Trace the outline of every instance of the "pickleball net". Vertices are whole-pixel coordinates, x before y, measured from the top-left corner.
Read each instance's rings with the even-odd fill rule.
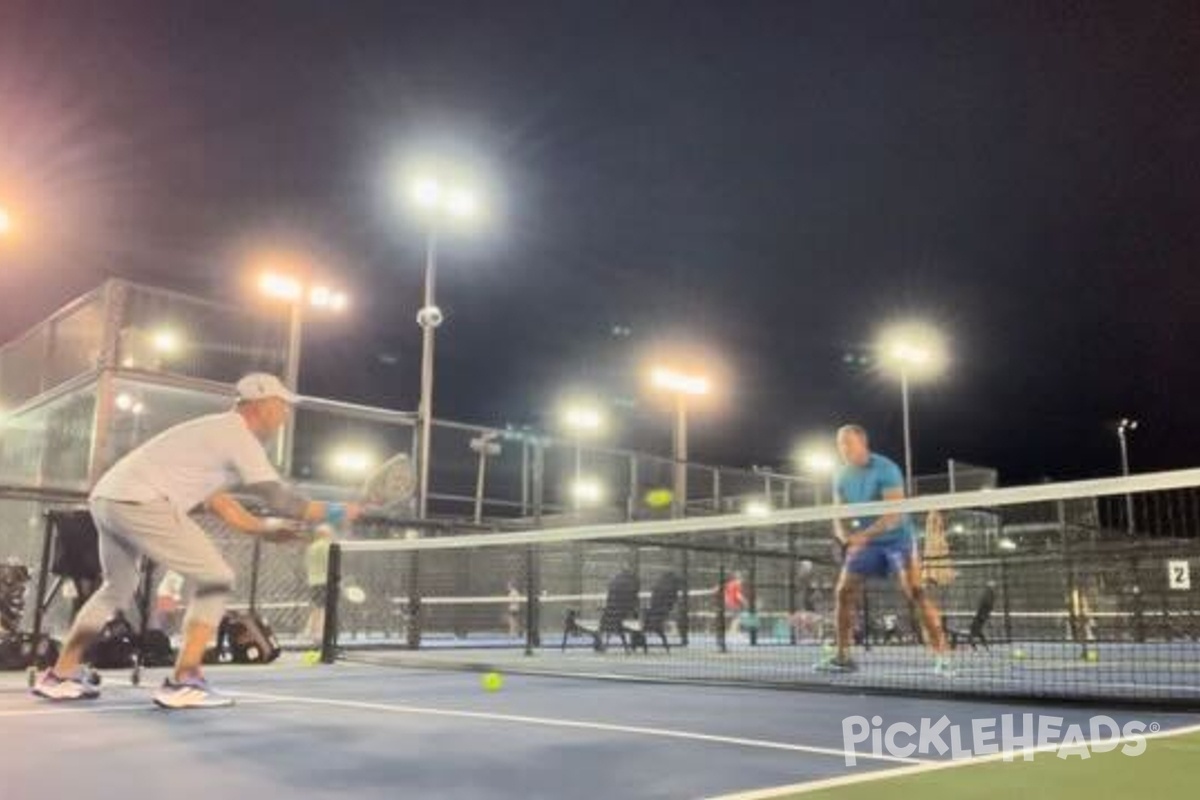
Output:
[[[1200,569],[1200,469],[1128,477],[946,494],[864,506],[755,509],[756,513],[483,533],[414,536],[402,527],[377,526],[373,538],[348,538],[331,548],[323,658],[411,667],[492,670],[563,675],[990,697],[1141,702],[1186,707],[1200,706]],[[832,652],[839,572],[831,531],[836,517],[852,528],[885,513],[909,518],[923,570],[922,592],[938,606],[949,647],[940,666],[915,609],[892,579],[871,579],[860,594],[851,594],[854,672],[828,672],[815,667]]]

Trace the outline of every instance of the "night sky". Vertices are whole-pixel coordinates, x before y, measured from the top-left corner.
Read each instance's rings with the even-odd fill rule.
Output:
[[[1118,467],[1114,420],[1125,414],[1142,420],[1131,446],[1135,470],[1195,465],[1200,438],[1195,409],[1200,381],[1200,7],[1196,3],[638,2],[13,2],[0,5],[0,200],[21,222],[21,237],[0,245],[0,338],[7,339],[110,274],[225,298],[236,297],[258,242],[284,243],[342,279],[355,297],[356,318],[314,325],[301,385],[304,392],[407,408],[416,407],[423,232],[389,187],[402,165],[424,151],[459,160],[484,179],[492,212],[488,228],[443,241],[439,301],[449,318],[440,335],[438,415],[490,424],[542,422],[561,386],[593,387],[611,400],[639,398],[619,436],[641,447],[666,448],[667,420],[635,386],[643,352],[660,341],[693,342],[721,366],[723,402],[694,416],[693,453],[699,460],[780,464],[797,438],[854,418],[873,430],[880,448],[900,456],[900,391],[885,375],[846,366],[889,320],[919,315],[945,330],[954,359],[945,377],[913,392],[918,469],[933,472],[948,456],[999,467],[1005,482],[1112,473]]]

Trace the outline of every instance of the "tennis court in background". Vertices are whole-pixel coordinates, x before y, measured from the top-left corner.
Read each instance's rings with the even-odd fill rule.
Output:
[[[485,692],[476,673],[383,668],[349,664],[305,666],[289,655],[272,667],[214,667],[211,678],[239,698],[236,708],[207,712],[167,713],[151,706],[149,685],[129,687],[126,675],[108,674],[102,699],[81,705],[46,705],[27,696],[21,675],[5,675],[0,686],[0,755],[6,798],[171,796],[177,798],[286,796],[298,800],[339,797],[571,798],[830,797],[877,797],[885,788],[895,796],[955,797],[1010,796],[1021,786],[1032,796],[1113,796],[1113,788],[1133,784],[1162,798],[1192,796],[1184,787],[1196,760],[1200,716],[1072,707],[1036,706],[863,695],[511,675],[500,692]],[[935,771],[942,757],[914,759],[860,757],[856,766],[846,767],[841,735],[843,717],[880,715],[890,722],[947,716],[956,725],[1016,712],[1055,715],[1082,725],[1099,710],[1121,723],[1137,718],[1160,729],[1141,757],[1113,754],[1064,761],[1042,752],[1030,763],[969,763]]]
[[[1200,560],[1200,470],[949,494],[845,508],[815,507],[779,510],[754,516],[728,515],[457,536],[348,538],[330,548],[323,660],[423,668],[495,669],[536,674],[919,694],[981,699],[1153,704],[1191,711],[1200,708],[1200,583],[1191,581],[1192,565]],[[936,667],[913,608],[892,581],[874,580],[852,602],[858,669],[850,674],[813,669],[829,653],[834,634],[835,589],[840,570],[828,547],[835,517],[851,528],[885,514],[908,517],[922,534],[925,595],[935,601],[951,642],[949,671]],[[937,530],[959,531],[939,555],[929,555]],[[736,584],[741,600],[731,607],[728,587]]]

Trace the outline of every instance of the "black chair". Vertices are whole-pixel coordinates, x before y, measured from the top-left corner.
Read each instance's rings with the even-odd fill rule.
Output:
[[[985,632],[986,627],[993,612],[996,598],[995,585],[989,582],[981,596],[974,617],[967,633],[952,630],[947,627],[943,617],[943,625],[946,629],[946,634],[952,648],[957,648],[961,639],[970,645],[973,650],[977,650],[980,643],[985,649],[990,651],[990,644]]]
[[[648,635],[655,634],[659,637],[665,650],[669,653],[670,648],[666,633],[666,626],[680,598],[684,584],[682,578],[675,572],[669,571],[661,574],[652,587],[649,603],[642,611],[640,622],[636,626],[629,624],[623,625],[625,633],[629,634],[634,648],[641,647],[644,653],[648,653]]]
[[[604,651],[612,634],[618,636],[626,653],[631,650],[625,626],[625,621],[639,618],[639,583],[636,575],[631,570],[623,570],[613,577],[608,584],[605,604],[601,611],[599,620],[594,629],[580,621],[578,610],[568,610],[565,616],[562,649],[565,650],[569,638],[576,636],[590,636],[593,640],[593,648],[598,652]]]

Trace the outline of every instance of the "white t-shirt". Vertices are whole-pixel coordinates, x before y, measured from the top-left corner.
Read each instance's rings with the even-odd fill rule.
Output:
[[[104,474],[91,492],[92,498],[137,502],[165,499],[185,513],[217,493],[237,485],[281,481],[278,473],[268,460],[262,444],[251,432],[240,414],[231,411],[200,417],[168,429],[126,455]]]

